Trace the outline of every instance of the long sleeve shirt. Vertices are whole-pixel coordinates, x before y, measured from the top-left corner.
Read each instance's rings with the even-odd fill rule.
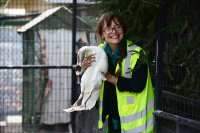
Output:
[[[143,92],[141,91],[145,88],[147,77],[148,69],[148,65],[147,63],[143,63],[137,68],[132,73],[132,78],[128,78],[120,77],[119,76],[117,84],[119,91],[123,92],[124,91],[134,92],[136,93]],[[140,60],[138,60],[136,65],[139,64]]]

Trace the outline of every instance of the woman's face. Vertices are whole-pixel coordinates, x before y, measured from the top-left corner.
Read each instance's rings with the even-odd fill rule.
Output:
[[[118,46],[119,42],[123,39],[124,34],[123,30],[122,25],[120,25],[119,21],[115,19],[114,22],[112,19],[111,24],[109,27],[106,22],[107,21],[104,21],[103,30],[102,28],[103,32],[103,36],[106,42],[110,45],[114,45]]]

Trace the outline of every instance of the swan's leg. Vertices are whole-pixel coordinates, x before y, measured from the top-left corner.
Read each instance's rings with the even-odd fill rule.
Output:
[[[71,106],[77,106],[81,104],[83,102],[81,102],[84,96],[83,97],[84,93],[85,87],[83,82],[82,81],[80,85],[81,88],[81,92],[78,98],[78,100]]]
[[[83,92],[81,92],[81,95],[80,93],[78,100],[71,106],[78,106],[80,104],[83,97]]]

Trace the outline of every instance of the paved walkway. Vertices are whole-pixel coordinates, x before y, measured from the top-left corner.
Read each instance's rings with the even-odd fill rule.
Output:
[[[12,124],[6,124],[6,126],[1,126],[0,129],[0,133],[25,133],[22,131],[22,127],[21,124],[16,124],[10,123]]]

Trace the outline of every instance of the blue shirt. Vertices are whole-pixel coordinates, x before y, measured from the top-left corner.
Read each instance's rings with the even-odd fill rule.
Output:
[[[103,49],[104,49],[105,53],[109,55],[112,59],[112,62],[114,66],[116,66],[118,58],[119,52],[119,48],[116,48],[114,52],[113,53],[109,45],[107,44],[106,44]]]

